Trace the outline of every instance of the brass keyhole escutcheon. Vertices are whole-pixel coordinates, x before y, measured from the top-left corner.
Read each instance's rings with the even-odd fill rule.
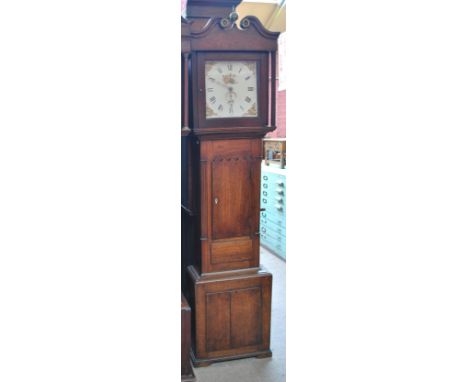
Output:
[[[218,205],[218,198],[216,197],[215,196],[214,201],[215,205]]]

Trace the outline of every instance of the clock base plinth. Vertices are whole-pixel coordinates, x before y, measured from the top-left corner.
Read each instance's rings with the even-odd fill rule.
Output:
[[[195,367],[207,366],[214,362],[220,362],[242,358],[255,357],[262,358],[271,356],[270,344],[271,298],[272,275],[264,270],[248,270],[244,273],[232,272],[224,272],[204,276],[200,275],[194,266],[187,267],[189,277],[190,301],[192,307],[194,332],[192,345],[191,358]]]
[[[194,367],[207,367],[214,363],[240,359],[247,358],[257,358],[259,359],[272,357],[272,353],[270,349],[266,351],[258,352],[239,355],[235,356],[204,359],[198,358],[191,351],[191,359]]]

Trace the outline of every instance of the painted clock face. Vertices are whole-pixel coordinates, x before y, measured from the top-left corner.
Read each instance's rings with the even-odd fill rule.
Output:
[[[257,97],[257,65],[255,61],[206,61],[205,66],[206,114],[206,119],[223,118],[246,118],[258,116]]]

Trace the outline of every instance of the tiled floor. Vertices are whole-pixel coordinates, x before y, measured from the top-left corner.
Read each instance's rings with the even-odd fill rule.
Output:
[[[272,308],[271,339],[271,349],[273,354],[272,358],[260,359],[255,358],[231,361],[213,364],[207,367],[195,368],[195,372],[198,382],[285,382],[285,285],[285,262],[261,247],[261,265],[273,275]]]

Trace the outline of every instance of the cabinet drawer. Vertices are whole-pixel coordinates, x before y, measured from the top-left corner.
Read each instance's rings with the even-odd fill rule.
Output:
[[[286,188],[280,187],[271,187],[274,188],[274,192],[275,196],[280,196],[286,199]]]
[[[262,234],[260,242],[262,245],[266,245],[270,247],[270,248],[274,248],[275,246],[279,244],[280,246],[280,243],[275,242],[272,238],[265,234]]]
[[[261,181],[264,182],[271,183],[276,182],[276,181],[280,175],[275,173],[267,172],[262,172],[261,177]]]
[[[284,244],[286,243],[286,239],[284,235],[279,234],[269,231],[266,234],[267,238],[273,242],[276,243],[280,244]]]
[[[276,234],[280,234],[281,235],[286,236],[286,229],[282,224],[278,224],[274,223],[267,219],[267,225],[269,232]]]
[[[273,190],[271,191],[278,189],[278,191],[282,189],[284,190],[286,187],[286,177],[283,175],[276,174],[270,173],[262,173],[261,178],[261,188],[267,188]]]
[[[286,187],[286,180],[284,176],[280,175],[277,175],[279,176],[275,178],[273,182],[275,187],[279,187],[284,188]]]
[[[275,234],[271,235],[267,233],[266,236],[267,241],[270,243],[275,246],[279,245],[282,249],[285,249],[286,243],[286,239],[284,236]]]
[[[262,208],[265,208],[265,211],[271,215],[285,217],[286,214],[285,209],[285,205],[278,203],[272,202],[267,200],[266,202],[262,204]]]
[[[260,202],[261,208],[270,209],[274,212],[276,210],[280,211],[279,212],[283,211],[284,213],[285,209],[286,205],[285,206],[284,200],[278,200],[275,198],[262,196],[260,200]]]
[[[271,226],[272,227],[276,227],[274,226],[282,227],[286,232],[286,221],[283,215],[278,217],[278,216],[271,214],[269,216],[268,214],[265,218],[261,218],[266,220],[265,224],[267,224]]]
[[[262,183],[261,186],[260,191],[260,195],[268,196],[269,195],[273,197],[276,196],[283,196],[283,198],[286,194],[285,189],[280,187],[276,187],[275,184],[267,183]]]
[[[268,250],[285,259],[286,259],[286,251],[285,244],[276,243],[267,239],[268,240],[263,240],[261,241],[261,245],[268,249]]]
[[[285,232],[286,228],[286,220],[284,215],[280,215],[273,213],[269,213],[266,211],[262,211],[260,214],[260,224],[268,225],[272,227],[282,227]]]
[[[275,208],[279,210],[285,210],[286,206],[286,201],[284,197],[280,196],[272,195],[268,193],[264,194],[263,191],[260,198],[260,204],[262,208],[265,208],[270,206]]]
[[[261,221],[260,226],[260,232],[263,233],[267,234],[273,237],[275,237],[279,235],[283,237],[284,239],[286,236],[286,230],[284,227],[277,225],[270,223],[272,222],[266,221],[267,222]]]
[[[261,225],[260,228],[260,234],[262,235],[266,235],[266,237],[274,242],[283,243],[287,240],[286,239],[285,231],[281,229],[281,227],[272,228],[271,226],[265,225]]]
[[[272,192],[269,192],[268,189],[262,189],[261,192],[261,197],[264,198],[262,197],[268,198],[269,196],[270,194],[271,196]]]
[[[286,196],[285,177],[277,174],[268,175],[262,174],[261,184],[260,191],[260,197],[274,200],[279,199],[277,200],[282,200],[283,203],[286,203]]]
[[[283,205],[281,206],[286,207],[286,199],[283,195],[279,195],[275,194],[272,198],[269,198],[275,203],[273,204]]]

